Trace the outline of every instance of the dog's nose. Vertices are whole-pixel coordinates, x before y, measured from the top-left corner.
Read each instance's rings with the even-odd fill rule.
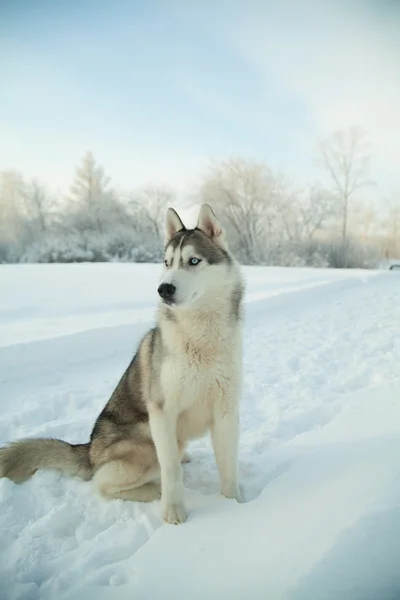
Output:
[[[176,291],[176,287],[173,284],[169,283],[163,283],[159,286],[158,291],[159,294],[163,300],[172,300],[173,297]]]

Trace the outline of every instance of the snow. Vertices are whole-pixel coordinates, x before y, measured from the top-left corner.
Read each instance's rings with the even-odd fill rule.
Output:
[[[253,267],[244,269],[247,282],[244,335],[244,392],[241,407],[240,476],[245,502],[241,505],[220,496],[216,466],[209,438],[195,441],[190,447],[191,463],[184,465],[188,522],[178,527],[161,524],[158,501],[147,505],[119,501],[107,502],[95,495],[89,483],[61,478],[57,472],[40,472],[20,487],[5,479],[0,480],[0,600],[174,600],[181,596],[188,599],[313,600],[397,600],[400,596],[400,276],[395,272],[292,269]],[[65,265],[5,265],[0,268],[0,444],[24,436],[57,436],[73,442],[87,441],[94,420],[120,377],[144,332],[153,322],[159,269],[158,265],[108,264]]]

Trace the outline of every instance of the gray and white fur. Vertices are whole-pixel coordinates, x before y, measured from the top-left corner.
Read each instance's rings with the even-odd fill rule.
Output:
[[[242,382],[242,298],[244,288],[239,266],[229,251],[224,232],[210,206],[202,204],[195,229],[186,229],[177,213],[170,207],[167,212],[164,268],[158,291],[160,298],[156,326],[143,337],[136,353],[94,426],[88,443],[75,445],[57,439],[25,439],[14,442],[0,449],[0,475],[22,484],[39,469],[60,469],[64,474],[90,480],[104,497],[136,501],[151,501],[161,497],[162,516],[166,523],[183,523],[186,519],[183,478],[181,462],[186,460],[185,447],[190,440],[200,437],[210,430],[220,478],[221,491],[224,496],[240,500],[238,480],[238,448],[239,404]]]

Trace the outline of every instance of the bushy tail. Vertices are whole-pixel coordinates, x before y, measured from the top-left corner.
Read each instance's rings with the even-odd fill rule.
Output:
[[[73,477],[77,476],[87,481],[93,476],[89,458],[89,444],[72,445],[66,442],[57,439],[33,438],[31,439],[24,439],[14,442],[0,449],[0,477],[6,477],[17,483],[21,483],[27,480],[39,469],[60,469],[65,475]]]

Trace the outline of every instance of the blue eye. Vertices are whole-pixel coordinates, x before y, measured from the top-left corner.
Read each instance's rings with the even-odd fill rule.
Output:
[[[198,264],[199,264],[200,260],[200,259],[193,257],[189,259],[189,264],[193,266],[194,266]]]

